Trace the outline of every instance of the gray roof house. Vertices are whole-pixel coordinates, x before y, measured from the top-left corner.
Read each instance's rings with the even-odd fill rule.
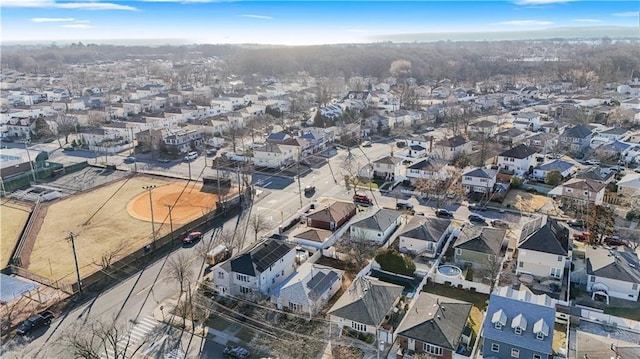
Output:
[[[585,251],[585,255],[586,273],[588,277],[586,287],[587,291],[604,296],[608,302],[608,297],[614,297],[626,300],[634,301],[638,301],[640,289],[640,262],[636,253],[626,246],[622,246],[611,248],[586,246]]]
[[[489,359],[510,358],[521,358],[544,359],[550,358],[553,353],[553,343],[555,316],[556,311],[554,306],[541,305],[514,298],[506,297],[495,294],[491,294],[485,318],[482,327],[483,346],[482,351],[483,358]]]
[[[565,128],[563,132],[560,136],[560,144],[563,144],[565,148],[571,151],[578,152],[582,152],[588,148],[591,142],[593,134],[586,126],[579,124],[572,127]]]
[[[547,217],[545,223],[544,219],[539,223],[543,224],[537,230],[533,231],[527,229],[528,223],[523,228],[523,237],[518,246],[518,262],[516,270],[516,274],[524,273],[539,277],[550,277],[558,279],[562,278],[564,274],[564,270],[570,263],[568,257],[570,253],[569,242],[569,230],[552,218]]]
[[[399,225],[402,217],[402,213],[398,211],[389,209],[377,209],[375,212],[362,219],[353,221],[350,226],[350,234],[351,238],[358,237],[381,244],[386,242]]]
[[[404,253],[411,253],[425,257],[434,258],[439,254],[447,240],[454,232],[450,219],[433,217],[424,217],[414,216],[405,226],[402,232],[398,235],[399,241],[399,250]]]
[[[376,328],[384,323],[388,314],[393,311],[394,306],[397,304],[404,288],[398,285],[385,282],[373,277],[357,277],[349,287],[328,312],[331,322],[336,324],[342,327],[346,327],[356,332],[376,334]]]
[[[551,161],[540,164],[534,167],[533,171],[533,175],[536,179],[540,180],[544,180],[549,172],[557,171],[565,178],[571,176],[577,170],[576,166],[572,163],[561,159],[556,159]]]
[[[468,322],[473,304],[424,292],[421,292],[399,325],[396,333],[400,347],[405,351],[420,353],[425,353],[437,356],[452,357],[461,345],[468,344],[468,337],[462,334],[468,331]]]
[[[492,263],[500,262],[502,259],[505,242],[506,229],[487,227],[466,226],[461,232],[453,247],[455,249],[454,256],[455,263],[468,263],[475,267],[486,267]]]

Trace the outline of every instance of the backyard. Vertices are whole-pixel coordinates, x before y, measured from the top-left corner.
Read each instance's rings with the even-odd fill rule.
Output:
[[[0,238],[2,239],[2,243],[0,246],[0,254],[1,266],[3,267],[7,265],[14,249],[31,212],[31,206],[27,203],[10,200],[3,200],[0,206]]]

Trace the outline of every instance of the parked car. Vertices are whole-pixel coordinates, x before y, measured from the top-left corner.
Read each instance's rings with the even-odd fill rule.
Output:
[[[417,212],[416,211],[415,216],[420,216],[424,217],[425,215],[425,213],[423,212]]]
[[[590,165],[600,165],[600,161],[598,160],[590,159],[585,161],[585,164]]]
[[[360,204],[371,205],[373,202],[367,195],[360,193],[353,195],[353,199],[355,203]]]
[[[372,145],[371,141],[365,141],[362,143],[362,147],[371,147]]]
[[[71,152],[76,150],[76,148],[74,147],[68,146],[70,147],[64,147],[63,150],[65,152]],[[9,142],[7,141],[5,140],[5,142]]]
[[[183,243],[185,244],[189,244],[194,243],[202,239],[202,232],[198,231],[193,231],[195,232],[191,232],[183,239]]]
[[[584,220],[585,219],[573,219],[571,220],[570,220],[566,223],[571,227],[580,228],[584,228],[586,224]]]
[[[435,213],[437,217],[446,218],[454,218],[454,214],[450,211],[445,209],[437,209],[435,212]]]
[[[190,162],[195,160],[198,156],[198,154],[199,153],[191,151],[193,152],[189,152],[184,158],[185,163],[186,162]]]
[[[396,205],[396,209],[399,210],[413,210],[413,206],[411,203],[407,202],[398,202]]]
[[[406,142],[404,141],[398,141],[397,140],[396,145],[398,148],[402,148],[406,147]]]
[[[245,359],[250,357],[250,352],[246,349],[242,347],[238,346],[226,346],[223,351],[224,356],[228,358],[241,359]]]
[[[627,241],[624,240],[619,237],[620,236],[615,235],[611,235],[604,238],[604,240],[605,244],[612,246],[614,246],[627,245]]]
[[[206,151],[206,156],[208,157],[212,157],[216,155],[217,154],[217,150],[215,149],[211,149]]]
[[[483,211],[487,210],[487,206],[486,205],[482,205],[479,203],[473,203],[468,206],[469,210],[479,211]]]
[[[50,311],[44,311],[30,317],[20,324],[17,330],[17,334],[23,336],[39,328],[50,325],[51,322],[54,317],[53,313]]]
[[[574,239],[580,241],[587,242],[589,239],[590,233],[588,232],[582,232],[580,233],[574,233],[573,236]]]
[[[160,163],[170,163],[171,161],[170,159],[164,158],[159,158],[157,161]]]
[[[486,219],[483,217],[479,215],[474,214],[470,214],[468,218],[470,222],[475,223],[482,224],[486,224]]]
[[[307,195],[314,193],[316,189],[315,186],[313,186],[307,185],[304,189],[304,193]]]
[[[510,227],[508,223],[504,221],[499,219],[495,219],[490,222],[491,224],[491,226],[498,228],[503,228],[507,229]]]
[[[132,163],[136,162],[136,158],[133,156],[129,156],[125,158],[124,163]]]

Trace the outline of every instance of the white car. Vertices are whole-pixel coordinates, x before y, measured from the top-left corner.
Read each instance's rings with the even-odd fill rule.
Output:
[[[365,141],[362,143],[362,147],[371,147],[372,145],[371,141]]]

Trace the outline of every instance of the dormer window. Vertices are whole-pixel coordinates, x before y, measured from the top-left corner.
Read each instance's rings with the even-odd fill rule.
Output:
[[[549,333],[549,326],[542,318],[535,323],[533,327],[533,331],[536,335],[536,339],[540,340],[544,340],[547,335],[548,337]]]
[[[507,319],[506,315],[502,309],[500,309],[493,314],[492,318],[492,322],[494,325],[496,329],[501,330],[504,325],[505,327]]]
[[[543,334],[540,332],[539,331],[536,335],[536,338],[539,340],[544,340],[544,334]]]
[[[527,322],[523,315],[522,314],[518,314],[513,320],[511,326],[514,331],[515,334],[519,335],[524,331],[526,330]]]

